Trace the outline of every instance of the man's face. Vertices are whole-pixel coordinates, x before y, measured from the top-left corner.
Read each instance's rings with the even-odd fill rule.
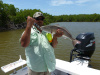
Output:
[[[43,19],[44,21],[43,17],[38,17],[34,20],[36,20],[36,24],[40,25],[38,26],[43,26]]]

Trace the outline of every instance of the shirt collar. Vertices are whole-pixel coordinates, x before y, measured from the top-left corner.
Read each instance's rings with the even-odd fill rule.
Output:
[[[32,28],[34,30],[39,33],[41,32],[33,25]],[[43,34],[47,32],[42,31]]]

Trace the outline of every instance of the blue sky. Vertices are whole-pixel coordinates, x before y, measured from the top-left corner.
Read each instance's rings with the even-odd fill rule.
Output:
[[[94,14],[95,13],[100,14],[100,0],[1,0],[4,2],[2,3],[13,4],[16,8],[23,9],[40,9],[43,13],[47,13],[53,15],[68,15],[72,14],[70,15],[75,14]]]

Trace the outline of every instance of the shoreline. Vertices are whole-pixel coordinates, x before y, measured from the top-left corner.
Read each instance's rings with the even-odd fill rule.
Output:
[[[25,22],[19,24],[15,24],[12,22],[9,23],[7,28],[3,27],[0,27],[0,32],[5,31],[11,30],[22,29],[26,28],[27,23]]]

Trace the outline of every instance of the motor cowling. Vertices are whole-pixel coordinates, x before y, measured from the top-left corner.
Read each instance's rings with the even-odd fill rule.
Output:
[[[78,44],[75,45],[76,51],[77,52],[79,53],[78,56],[89,57],[90,58],[94,52],[95,48],[95,40],[94,33],[82,33],[80,34],[75,38],[81,42],[82,43]]]

